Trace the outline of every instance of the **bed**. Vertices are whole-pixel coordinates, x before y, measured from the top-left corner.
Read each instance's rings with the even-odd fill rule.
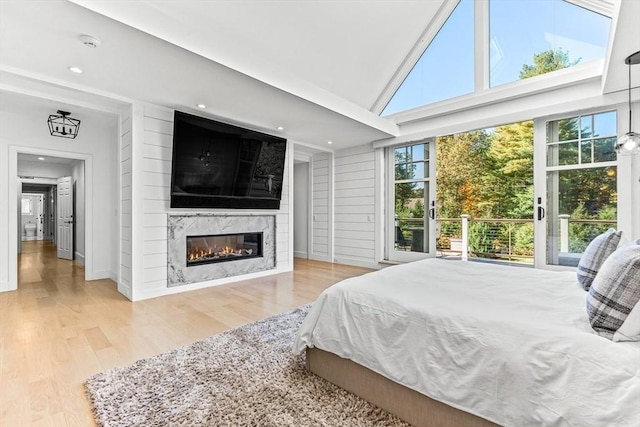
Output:
[[[563,272],[438,259],[429,259],[393,267],[345,280],[324,291],[313,305],[297,334],[294,352],[307,351],[307,365],[313,372],[418,426],[636,426],[640,425],[640,342],[613,342],[596,334],[590,326],[585,309],[586,292],[577,285],[575,272]]]

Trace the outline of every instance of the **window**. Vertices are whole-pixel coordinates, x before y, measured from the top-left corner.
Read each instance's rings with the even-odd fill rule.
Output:
[[[614,151],[614,147],[616,140],[616,111],[576,117],[556,121],[548,123],[547,142],[547,166],[574,165],[582,165],[616,160],[616,155]]]
[[[461,241],[462,235],[461,215],[469,215],[468,246],[474,257],[500,261],[524,263],[533,263],[534,248],[533,199],[533,121],[525,121],[451,135],[437,137],[436,164],[437,177],[436,182],[437,220],[439,228],[438,250],[445,254],[460,254],[461,248],[455,248],[454,241]]]
[[[385,108],[381,115],[387,115],[473,92],[474,88],[474,7],[472,0],[461,0],[457,6],[401,85]]]
[[[580,255],[594,237],[612,227],[617,228],[617,173],[616,156],[613,149],[615,141],[617,115],[616,111],[606,112],[572,117],[548,122],[546,132],[547,238],[547,263],[551,265],[575,266]]]
[[[585,7],[581,7],[564,0],[490,0],[486,11],[486,3],[469,0],[460,0],[456,7],[399,86],[382,112],[382,116],[397,113],[432,103],[483,90],[504,84],[604,58],[607,48],[611,18],[585,8],[592,7],[605,14],[607,5],[584,0]],[[476,36],[485,38],[477,43]]]
[[[611,19],[607,17],[561,0],[490,0],[489,52],[490,82],[491,87],[582,63],[604,58],[607,45]]]

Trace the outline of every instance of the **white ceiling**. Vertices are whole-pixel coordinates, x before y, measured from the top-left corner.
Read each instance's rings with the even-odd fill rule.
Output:
[[[25,162],[30,162],[44,165],[48,163],[53,164],[71,165],[78,160],[73,159],[56,157],[48,156],[44,156],[36,155],[32,154],[18,153],[18,164]],[[40,160],[41,157],[45,160]]]
[[[16,87],[38,96],[47,93],[59,100],[112,112],[134,99],[224,120],[326,149],[340,149],[398,135],[398,127],[391,121],[369,111],[439,10],[457,0],[302,0],[181,0],[154,1],[58,0],[0,0],[0,90],[11,91]],[[639,28],[630,17],[616,29],[615,54],[623,57],[639,48],[635,36]],[[618,76],[626,68],[613,56],[607,69],[606,91],[623,90],[627,82]],[[101,40],[101,46],[93,50],[85,46],[77,39],[80,34],[89,34]],[[640,0],[623,0],[622,6],[633,13]],[[67,68],[73,64],[85,70],[81,75],[72,74]],[[206,111],[195,108],[197,103],[207,104]],[[44,87],[53,83],[51,92]]]
[[[603,88],[603,93],[610,93],[627,89],[629,82],[628,67],[624,62],[625,58],[635,52],[640,51],[640,0],[623,0],[617,3],[614,18],[612,21],[612,36],[609,40],[609,47],[608,51],[609,55],[606,59],[604,75]],[[640,86],[640,65],[632,66],[632,86],[636,87]]]

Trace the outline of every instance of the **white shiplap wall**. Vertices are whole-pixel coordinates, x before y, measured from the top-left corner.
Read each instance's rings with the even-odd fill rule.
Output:
[[[132,300],[132,187],[132,120],[131,115],[127,114],[122,116],[121,122],[120,153],[120,163],[119,167],[120,179],[120,198],[119,202],[120,220],[120,253],[118,291]]]
[[[375,251],[376,241],[375,224],[376,190],[376,163],[374,150],[369,145],[335,152],[334,199],[334,227],[335,231],[334,244],[334,260],[339,263],[378,268]]]
[[[312,227],[309,259],[331,262],[333,261],[333,240],[332,242],[333,214],[332,210],[333,184],[333,157],[331,153],[319,153],[313,155],[311,159],[312,198],[311,227]]]
[[[170,209],[170,190],[173,120],[173,110],[150,106],[144,106],[144,125],[141,193],[143,197],[143,205],[142,260],[142,284],[135,284],[135,299],[142,299],[214,285],[247,278],[287,271],[292,268],[292,253],[290,240],[289,201],[289,179],[290,175],[289,148],[287,154],[280,210],[276,211],[269,210],[253,211],[257,213],[276,214],[276,240],[277,250],[275,270],[230,278],[211,281],[204,283],[167,288],[167,214],[191,214],[199,212],[197,209],[183,210]],[[206,210],[205,213],[248,214],[248,210]]]

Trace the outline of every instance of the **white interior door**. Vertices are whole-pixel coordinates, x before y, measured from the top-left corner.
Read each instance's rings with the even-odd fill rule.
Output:
[[[74,229],[73,206],[73,189],[71,177],[63,177],[58,179],[57,188],[57,256],[60,258],[73,260],[73,239]]]

